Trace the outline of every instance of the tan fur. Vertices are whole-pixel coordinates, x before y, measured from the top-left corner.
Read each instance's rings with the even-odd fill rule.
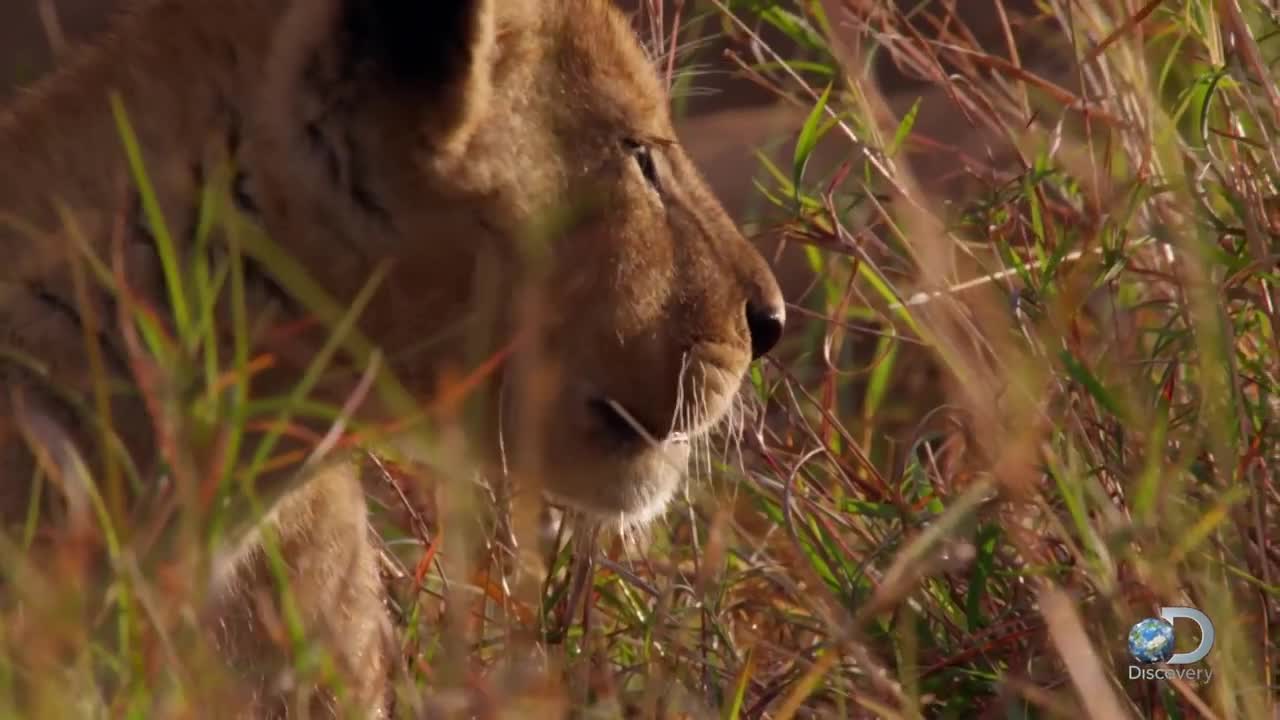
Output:
[[[675,139],[662,87],[624,18],[604,0],[475,0],[428,7],[467,6],[469,35],[447,44],[462,53],[439,66],[394,73],[395,53],[353,56],[359,44],[344,42],[348,7],[376,7],[388,0],[152,0],[0,118],[0,218],[20,219],[31,233],[0,222],[0,342],[47,363],[50,383],[0,363],[0,466],[0,519],[12,524],[26,505],[32,460],[17,440],[23,416],[55,421],[88,448],[94,436],[50,387],[89,392],[80,318],[53,307],[77,308],[67,270],[69,243],[55,204],[65,203],[94,252],[107,258],[126,171],[104,91],[119,90],[126,104],[167,216],[183,239],[199,185],[195,169],[217,139],[245,172],[258,223],[341,302],[350,302],[382,260],[395,262],[358,325],[384,352],[391,370],[423,402],[432,398],[441,370],[473,360],[474,347],[457,339],[420,349],[424,337],[475,318],[496,348],[512,336],[528,339],[502,375],[505,405],[494,404],[472,441],[483,453],[502,418],[515,476],[540,484],[557,499],[601,516],[639,521],[661,512],[682,478],[690,436],[705,433],[724,416],[752,356],[746,304],[782,312],[779,290],[769,270],[710,195]],[[277,534],[307,634],[331,652],[356,707],[381,715],[391,648],[357,469],[346,461],[315,472],[274,506],[265,532]],[[246,716],[281,713],[289,701],[276,694],[281,659],[255,599],[270,585],[259,543],[249,542],[220,573],[212,597],[213,631],[228,658],[253,681]],[[126,275],[134,291],[163,307],[163,284],[146,233],[129,229],[124,238]],[[286,390],[315,350],[311,337],[271,348],[285,364],[255,381],[255,393]],[[143,464],[155,447],[143,404],[125,396],[113,409],[126,443]],[[604,399],[642,425],[654,442],[621,442],[599,408]],[[109,370],[126,379],[130,372],[110,361],[128,354],[117,332],[105,334]],[[656,190],[646,179],[633,144],[647,148],[660,181]],[[272,296],[257,287],[252,313],[265,313]],[[109,302],[100,298],[99,322],[115,328]],[[350,393],[351,382],[323,389],[332,400]],[[322,697],[314,706],[330,712],[333,698]]]

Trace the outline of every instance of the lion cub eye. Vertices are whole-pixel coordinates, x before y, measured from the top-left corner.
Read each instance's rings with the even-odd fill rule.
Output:
[[[655,191],[661,192],[662,189],[655,161],[650,147],[638,141],[628,139],[622,142],[627,151],[635,160],[643,176]]]

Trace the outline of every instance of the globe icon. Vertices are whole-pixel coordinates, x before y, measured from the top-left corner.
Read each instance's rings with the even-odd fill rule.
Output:
[[[1166,662],[1172,657],[1174,650],[1174,634],[1172,624],[1158,618],[1146,618],[1133,625],[1128,635],[1128,646],[1131,656],[1140,663],[1149,664]]]

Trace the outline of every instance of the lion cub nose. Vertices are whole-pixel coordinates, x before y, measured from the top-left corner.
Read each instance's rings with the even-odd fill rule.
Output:
[[[785,325],[785,307],[780,298],[775,295],[767,299],[757,297],[748,300],[745,308],[747,324],[750,336],[753,360],[758,359],[774,348],[781,338]]]

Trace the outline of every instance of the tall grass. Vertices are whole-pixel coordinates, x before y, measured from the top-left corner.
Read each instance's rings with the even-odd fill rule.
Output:
[[[667,3],[671,71],[725,61],[699,56],[705,32],[723,32],[743,42],[739,68],[803,111],[788,162],[763,161],[758,190],[772,208],[757,228],[783,240],[802,277],[783,348],[753,370],[747,391],[767,407],[757,424],[700,459],[690,491],[641,538],[617,538],[573,521],[548,526],[496,479],[475,480],[457,437],[464,412],[441,406],[421,438],[436,467],[417,468],[374,441],[365,468],[405,666],[396,683],[401,716],[535,717],[908,718],[1048,717],[1275,718],[1280,668],[1280,493],[1271,470],[1277,455],[1277,266],[1280,97],[1272,65],[1280,59],[1280,23],[1260,3],[1046,1],[1028,25],[992,0],[1021,52],[981,47],[934,2],[906,15],[863,0]],[[120,457],[81,477],[95,515],[44,541],[58,551],[41,567],[22,562],[39,523],[0,543],[4,581],[21,598],[0,616],[0,717],[206,716],[220,683],[199,643],[198,603],[210,547],[263,507],[247,478],[307,459],[274,446],[304,416],[348,440],[376,433],[307,394],[335,354],[372,368],[378,355],[355,334],[360,304],[344,311],[209,192],[205,230],[228,245],[220,265],[175,247],[163,254],[172,314],[126,299],[120,307],[167,465],[160,490],[143,492],[134,466]],[[328,325],[332,341],[287,397],[250,397],[247,379],[272,361],[253,352],[240,254],[252,252]],[[1207,682],[1128,679],[1128,628],[1168,605],[1201,608],[1217,628]],[[954,103],[956,124],[975,126],[963,147],[949,147],[917,132],[923,108],[895,115],[865,68],[890,61]],[[326,671],[287,616],[280,641],[294,645],[302,680]],[[1020,58],[1033,45],[1071,62],[1051,82]],[[85,279],[122,290],[109,261],[84,255]],[[121,129],[140,181],[146,170],[121,111]],[[110,563],[105,580],[82,557],[104,546]],[[229,322],[230,352],[212,337],[216,317]],[[480,362],[454,395],[462,397],[491,366]],[[917,177],[917,167],[953,169],[954,178]],[[124,509],[130,494],[151,498],[143,510]],[[87,406],[109,439],[112,418]],[[1198,639],[1177,624],[1179,651]],[[147,204],[153,228],[166,221]]]

